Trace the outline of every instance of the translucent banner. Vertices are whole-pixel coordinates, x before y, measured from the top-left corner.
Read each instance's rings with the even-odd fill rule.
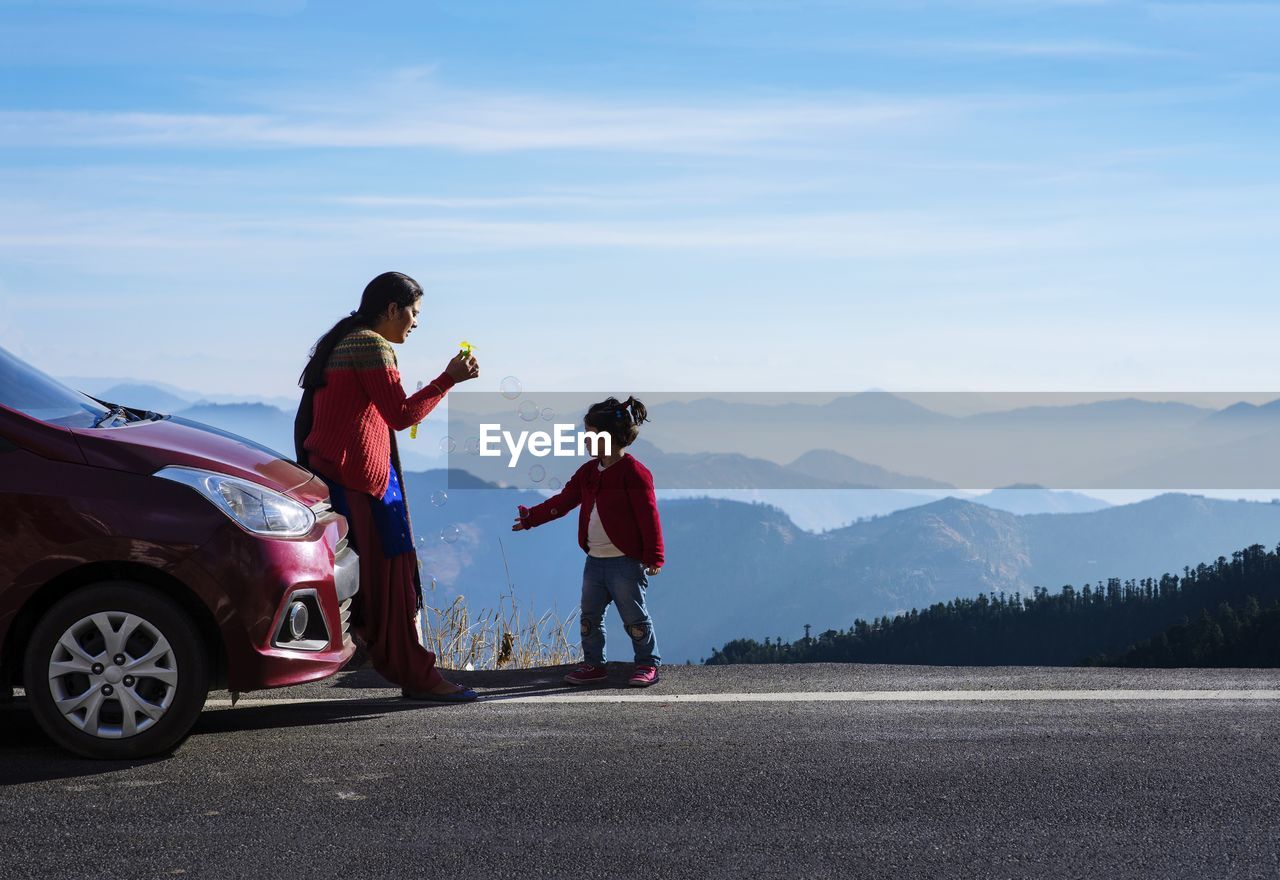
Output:
[[[589,408],[610,398],[638,398],[648,412],[635,441],[625,449],[651,470],[658,490],[984,490],[1018,485],[1067,490],[1269,490],[1280,486],[1280,394],[1213,392],[1126,393],[1024,392],[797,393],[537,392],[511,385],[496,392],[451,391],[446,428],[425,433],[426,449],[450,469],[449,482],[453,488],[513,487],[554,492],[597,450],[582,421]]]

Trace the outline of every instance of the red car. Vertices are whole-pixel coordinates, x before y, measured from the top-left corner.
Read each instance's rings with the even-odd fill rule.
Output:
[[[54,741],[78,754],[100,758],[134,758],[171,750],[189,733],[212,687],[238,692],[297,684],[334,675],[355,652],[347,631],[348,607],[358,587],[358,559],[346,542],[347,521],[331,509],[325,483],[295,463],[251,441],[190,421],[105,403],[76,392],[0,349],[0,692],[21,686],[39,723]]]

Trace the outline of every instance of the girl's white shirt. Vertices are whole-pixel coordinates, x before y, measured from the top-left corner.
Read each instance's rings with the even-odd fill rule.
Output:
[[[589,556],[600,558],[613,558],[626,555],[614,545],[604,528],[598,512],[598,506],[593,504],[589,519],[587,536],[588,550]],[[598,467],[600,471],[605,470],[605,466],[601,463]]]

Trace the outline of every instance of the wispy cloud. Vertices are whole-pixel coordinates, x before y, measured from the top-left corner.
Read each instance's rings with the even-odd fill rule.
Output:
[[[895,44],[885,48],[935,55],[965,55],[1013,58],[1076,59],[1104,59],[1174,57],[1186,55],[1183,51],[1122,43],[1091,41],[922,41]]]
[[[1241,19],[1280,23],[1280,4],[1273,2],[1157,2],[1145,4],[1143,8],[1148,12],[1161,17],[1210,18],[1220,21],[1233,20],[1238,24]]]
[[[68,252],[118,255],[125,263],[136,263],[136,252],[248,255],[317,252],[341,241],[347,248],[373,253],[398,249],[426,253],[449,253],[470,249],[517,252],[609,250],[664,251],[674,253],[749,253],[756,256],[902,261],[939,258],[980,261],[985,255],[1027,256],[1088,249],[1100,251],[1183,242],[1204,248],[1207,242],[1273,238],[1277,213],[1274,187],[1191,191],[1133,206],[1124,196],[1038,210],[976,212],[953,210],[810,211],[762,214],[731,213],[696,217],[537,218],[517,219],[461,217],[446,210],[437,215],[353,214],[263,217],[246,214],[137,210],[53,211],[26,204],[0,202],[0,251],[16,261],[40,260]]]
[[[664,203],[665,200],[586,194],[546,194],[502,197],[478,196],[471,197],[435,196],[401,196],[367,195],[337,196],[327,199],[329,203],[353,207],[379,209],[384,208],[395,209],[434,208],[454,210],[497,210],[541,208],[586,208],[599,207],[622,208]]]
[[[822,197],[848,181],[848,176],[828,172],[828,176],[789,175],[775,178],[725,174],[686,174],[635,181],[612,180],[592,186],[550,186],[498,195],[478,192],[464,193],[349,193],[319,198],[322,203],[376,211],[385,209],[408,213],[416,210],[465,211],[513,215],[533,213],[544,209],[566,213],[575,209],[583,213],[602,211],[632,211],[657,208],[690,208],[742,203],[761,198]]]
[[[845,153],[872,140],[929,131],[936,135],[963,122],[998,113],[1028,115],[1069,107],[1194,101],[1258,86],[1256,80],[1235,79],[1206,85],[1124,90],[931,93],[828,91],[791,92],[786,98],[741,96],[730,94],[608,100],[579,94],[516,93],[455,89],[438,83],[431,67],[401,69],[357,84],[284,86],[268,91],[225,96],[224,104],[241,109],[210,113],[121,110],[0,110],[0,148],[102,148],[162,151],[197,150],[428,149],[478,154],[571,151],[629,154],[708,155],[786,153],[793,156]],[[899,50],[1037,58],[1135,57],[1165,54],[1162,49],[1107,42],[974,41],[898,42]]]
[[[70,11],[123,10],[151,10],[168,13],[194,13],[218,15],[239,14],[259,15],[272,17],[296,14],[307,8],[307,0],[0,0],[0,9],[29,7],[38,5]]]
[[[13,111],[0,113],[0,146],[15,147],[305,148],[436,148],[470,152],[571,149],[620,151],[689,152],[731,151],[745,146],[801,140],[826,132],[878,130],[947,109],[937,101],[850,97],[846,99],[625,104],[526,96],[466,95],[438,92],[418,95],[413,102],[393,101],[368,109],[357,99],[332,101],[307,113],[294,109],[245,114]]]
[[[1067,7],[1102,7],[1120,4],[1126,0],[882,0],[868,4],[899,9],[909,9],[923,7],[972,7],[1017,9]],[[826,9],[847,10],[849,5],[847,0],[699,0],[699,5],[707,8],[733,11],[776,10],[792,13],[799,9],[820,10]]]

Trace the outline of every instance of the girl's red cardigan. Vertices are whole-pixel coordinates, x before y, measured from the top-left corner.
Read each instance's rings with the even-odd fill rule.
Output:
[[[435,408],[455,383],[445,372],[412,396],[405,395],[394,349],[386,339],[371,329],[360,329],[346,336],[335,348],[326,366],[325,385],[315,391],[311,429],[304,442],[304,450],[338,466],[339,481],[343,486],[381,499],[388,486],[392,453],[391,431],[405,430],[421,421]]]
[[[584,551],[588,551],[587,535],[592,507],[598,507],[602,524],[612,543],[627,556],[637,559],[651,567],[661,567],[665,560],[661,527],[651,472],[629,454],[624,454],[622,458],[601,472],[597,459],[589,460],[577,470],[560,493],[531,508],[520,508],[521,519],[526,528],[532,528],[563,516],[580,504],[578,542]]]

